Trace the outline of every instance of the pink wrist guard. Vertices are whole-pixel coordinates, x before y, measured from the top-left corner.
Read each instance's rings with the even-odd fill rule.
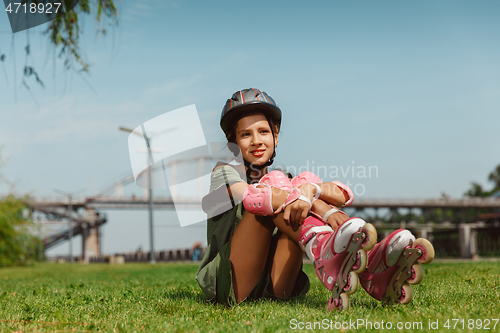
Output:
[[[315,183],[322,183],[322,181],[318,176],[313,173],[308,171],[305,171],[300,173],[295,177],[293,178],[291,182],[293,186],[298,188],[299,187],[303,184],[307,183],[311,184],[315,186],[317,191],[313,199],[312,198],[311,207],[313,202],[319,198],[321,194],[321,188]],[[308,200],[304,200],[308,202],[310,201]]]
[[[301,195],[301,191],[297,188],[292,188],[292,189],[291,193],[288,196],[285,203],[283,204],[283,208],[284,208],[290,204],[298,200]]]
[[[292,190],[290,194],[289,194],[285,203],[282,207],[284,210],[284,208],[297,200],[302,200],[306,202],[310,205],[310,209],[312,207],[312,203],[309,198],[306,197],[302,195],[300,189],[296,188],[292,188]]]
[[[272,186],[288,192],[291,192],[292,188],[292,184],[288,178],[285,174],[278,170],[273,170],[264,176],[260,179],[259,184],[267,186]]]
[[[320,219],[326,223],[328,222],[328,217],[334,213],[338,212],[347,217],[349,216],[344,212],[340,210],[332,205],[328,205],[332,208],[329,210],[322,216],[312,211],[311,210],[311,214],[312,214]]]
[[[297,176],[292,179],[291,183],[293,187],[297,187],[297,188],[301,185],[305,183],[322,183],[322,180],[318,176],[313,173],[308,171],[300,172]]]
[[[344,203],[343,207],[347,207],[348,206],[352,203],[354,198],[353,193],[349,187],[339,181],[332,181],[332,183],[339,187],[347,197],[347,201]]]
[[[246,210],[252,214],[265,216],[270,215],[274,213],[272,205],[272,187],[264,187],[258,188],[256,184],[248,186],[245,190],[243,196],[243,203]]]

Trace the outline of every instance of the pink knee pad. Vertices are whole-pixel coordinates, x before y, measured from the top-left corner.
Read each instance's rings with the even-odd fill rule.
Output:
[[[343,207],[347,207],[348,206],[352,203],[354,198],[353,193],[349,187],[349,186],[346,185],[338,181],[332,181],[332,183],[336,185],[342,190],[345,195],[347,195],[347,201],[345,202]]]
[[[243,202],[245,209],[249,212],[253,214],[265,216],[270,215],[274,213],[272,205],[272,187],[259,187],[255,184],[248,186],[245,190],[243,196]]]
[[[272,186],[286,191],[289,192],[292,190],[292,185],[290,181],[286,175],[280,171],[278,170],[273,170],[264,176],[260,179],[259,184],[267,186]]]
[[[291,183],[293,187],[298,187],[303,184],[306,183],[322,183],[322,180],[318,176],[313,173],[308,171],[303,171],[305,172],[302,172],[292,179]]]

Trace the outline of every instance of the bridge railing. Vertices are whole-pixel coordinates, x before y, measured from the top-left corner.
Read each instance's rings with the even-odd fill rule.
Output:
[[[155,251],[155,257],[157,262],[174,262],[197,261],[201,261],[206,251],[206,246],[199,249],[198,254],[194,256],[194,249],[190,248]],[[137,251],[135,252],[116,253],[111,255],[96,255],[88,257],[91,263],[124,263],[141,262],[148,263],[151,259],[150,252]]]
[[[410,230],[417,237],[427,238],[433,244],[436,254],[436,258],[471,258],[473,259],[481,257],[500,256],[500,221],[489,223],[480,221],[473,223],[462,223],[458,224],[450,223],[432,223],[418,224],[413,222],[391,223],[373,223],[377,230],[379,241],[396,229],[402,228]]]
[[[97,255],[93,255],[89,256],[89,262],[92,263],[118,263],[116,264],[125,263],[141,262],[148,263],[151,259],[150,252],[138,251],[134,252],[127,252],[104,255],[105,254]],[[206,251],[207,247],[202,247],[194,261],[193,258],[194,250],[191,248],[178,249],[155,251],[156,262],[172,262],[201,261]],[[68,256],[55,256],[47,258],[48,261],[54,261],[63,262],[67,261]],[[78,262],[82,261],[82,256],[75,256],[73,259],[74,262]]]

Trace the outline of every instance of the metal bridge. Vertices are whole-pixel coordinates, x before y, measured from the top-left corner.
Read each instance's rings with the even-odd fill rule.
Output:
[[[82,248],[83,260],[88,260],[89,255],[100,255],[100,227],[108,220],[97,211],[102,210],[147,209],[149,201],[146,190],[143,197],[123,196],[124,186],[134,182],[134,176],[130,175],[108,185],[97,195],[79,199],[73,199],[71,213],[69,209],[69,203],[67,199],[55,198],[32,198],[27,203],[32,211],[32,219],[38,227],[38,233],[44,243],[44,248],[48,249],[69,239],[70,235],[74,236],[83,235]],[[484,217],[491,217],[485,220],[499,221],[500,203],[500,198],[472,198],[467,197],[459,199],[444,198],[428,199],[368,199],[358,198],[345,211],[351,216],[358,216],[366,219],[373,223],[379,228],[412,227],[424,236],[428,235],[428,231],[438,228],[458,228],[458,223],[468,223],[477,222],[479,214]],[[198,163],[200,184],[198,197],[180,198],[176,195],[175,204],[172,197],[153,197],[153,209],[201,209],[201,198],[203,194],[203,184],[201,179],[206,173],[206,167],[211,165],[212,160],[227,160],[228,157],[198,156],[180,159],[164,163],[163,167],[170,167],[172,183],[170,186],[177,184],[176,176],[178,168],[183,168],[184,163]],[[46,231],[53,225],[64,225],[71,215],[72,233],[68,227],[56,231],[52,230]],[[436,209],[448,212],[447,219],[437,220],[433,214]]]
[[[430,232],[436,230],[459,229],[459,224],[453,222],[469,223],[476,222],[480,216],[488,220],[499,221],[500,199],[475,198],[453,199],[445,199],[440,198],[415,200],[405,199],[357,199],[347,208],[349,216],[360,216],[371,222],[379,229],[411,228],[418,231],[422,237],[430,238]],[[74,212],[72,213],[73,227],[72,236],[83,235],[82,252],[86,255],[101,255],[99,227],[106,222],[106,217],[99,214],[98,210],[148,209],[148,198],[102,196],[100,197],[90,197],[73,202]],[[35,223],[49,223],[53,221],[61,221],[69,217],[67,209],[68,201],[60,201],[48,200],[39,198],[29,203],[33,210]],[[200,198],[192,198],[176,199],[174,204],[172,197],[155,197],[153,201],[153,209],[201,208]],[[68,229],[43,237],[44,249],[55,246],[68,239],[69,231]],[[428,214],[434,209],[450,210],[451,214],[448,220],[437,221]],[[481,215],[464,216],[464,213],[474,209],[481,210]],[[473,229],[484,228],[489,225],[481,224],[469,224]],[[378,215],[378,211],[386,211],[383,216]],[[84,210],[84,214],[78,214],[77,210]],[[426,219],[423,223],[416,220]],[[40,218],[40,214],[45,215],[45,218]]]
[[[88,261],[89,256],[101,255],[101,236],[100,227],[107,222],[106,216],[102,216],[98,211],[108,209],[147,209],[149,201],[148,190],[144,190],[144,196],[140,198],[133,196],[123,198],[123,190],[125,186],[135,181],[134,175],[130,175],[118,180],[107,186],[96,195],[78,199],[73,199],[70,204],[68,198],[52,197],[31,197],[26,203],[31,209],[31,218],[35,225],[33,232],[37,234],[42,240],[45,250],[55,246],[75,236],[82,235],[82,246],[83,260]],[[185,181],[179,169],[190,163],[197,163],[200,178],[199,185],[199,193],[197,198],[177,198],[174,206],[173,198],[153,198],[154,209],[194,208],[200,205],[204,189],[202,176],[211,170],[211,165],[213,160],[230,162],[232,158],[228,154],[199,155],[193,156],[177,156],[177,159],[163,162],[161,166],[151,169],[169,168],[172,182],[170,186],[175,185],[180,181]],[[69,222],[71,218],[71,228]]]
[[[484,209],[493,211],[500,209],[500,198],[490,198],[466,197],[458,199],[445,198],[427,199],[366,199],[360,198],[355,200],[348,208],[360,211],[371,208],[376,209],[388,209],[393,210],[400,209],[419,209],[423,211],[439,208],[460,211],[470,209]],[[81,208],[106,209],[143,209],[147,208],[149,198],[131,196],[129,197],[105,196],[98,196],[75,200],[71,203],[76,209]],[[39,207],[66,207],[68,203],[59,199],[35,198],[34,202]],[[154,197],[153,203],[155,208],[160,209],[175,209],[173,197]],[[193,208],[197,207],[201,207],[200,197],[195,198],[176,198],[175,204]]]

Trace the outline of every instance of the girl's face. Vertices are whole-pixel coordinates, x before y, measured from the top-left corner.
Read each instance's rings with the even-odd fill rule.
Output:
[[[265,116],[261,113],[257,113],[241,118],[238,122],[236,128],[236,142],[241,150],[242,156],[246,161],[256,165],[261,165],[269,161],[274,151],[273,135],[269,124]],[[276,133],[274,139],[276,146],[278,142],[278,133]]]

